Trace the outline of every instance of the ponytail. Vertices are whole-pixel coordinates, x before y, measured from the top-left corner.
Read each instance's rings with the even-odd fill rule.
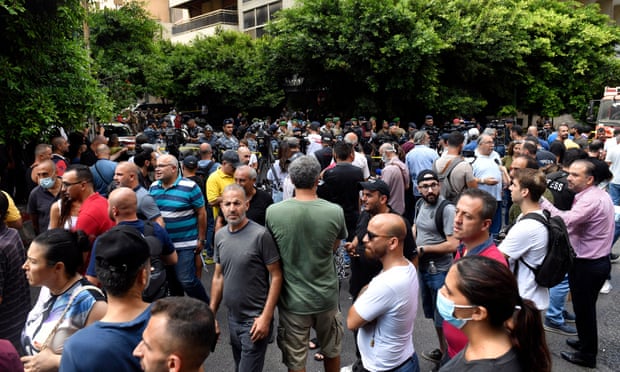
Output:
[[[524,371],[540,372],[551,372],[551,357],[546,343],[545,332],[542,325],[541,316],[540,312],[532,301],[528,300],[520,300],[523,302],[515,307],[515,313],[513,317],[513,326],[510,331],[510,335],[513,345],[517,351],[519,361],[521,366]]]

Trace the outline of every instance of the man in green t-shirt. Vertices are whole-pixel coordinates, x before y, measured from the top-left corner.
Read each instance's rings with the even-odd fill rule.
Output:
[[[324,367],[327,372],[339,371],[342,333],[343,333],[342,316],[338,308],[338,281],[333,258],[333,254],[342,239],[346,238],[347,234],[343,210],[340,206],[318,198],[316,192],[321,168],[316,158],[309,156],[301,156],[289,165],[289,175],[295,188],[295,197],[273,205],[268,208],[266,214],[266,225],[271,232],[279,248],[283,269],[284,280],[279,302],[278,344],[283,353],[283,360],[290,371],[300,371],[305,369],[310,328],[314,327],[325,358]]]

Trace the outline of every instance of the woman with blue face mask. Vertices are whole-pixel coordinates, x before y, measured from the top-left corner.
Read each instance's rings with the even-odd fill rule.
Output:
[[[500,368],[502,372],[525,371],[544,372],[551,371],[551,358],[546,342],[540,314],[533,302],[520,298],[516,279],[508,268],[497,261],[483,256],[467,256],[455,262],[448,272],[444,285],[437,293],[437,309],[446,322],[459,329],[469,338],[467,346],[442,367],[439,371],[496,371]]]

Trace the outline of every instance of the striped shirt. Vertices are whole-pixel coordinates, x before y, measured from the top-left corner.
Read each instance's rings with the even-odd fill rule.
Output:
[[[154,198],[164,220],[166,229],[176,249],[192,249],[196,248],[198,236],[198,223],[195,209],[203,207],[205,203],[200,187],[193,181],[179,176],[175,182],[170,187],[166,188],[162,186],[161,181],[155,181],[151,186],[149,191],[150,195]]]

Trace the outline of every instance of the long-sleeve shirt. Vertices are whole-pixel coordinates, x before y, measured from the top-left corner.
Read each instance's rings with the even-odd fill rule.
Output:
[[[552,216],[560,216],[564,221],[567,227],[570,241],[578,258],[591,259],[595,259],[603,257],[610,254],[612,245],[615,224],[614,217],[614,208],[613,203],[609,195],[603,190],[595,186],[591,186],[576,194],[571,209],[567,211],[563,211],[558,209],[546,199],[542,197],[541,206],[544,209],[549,210]]]

